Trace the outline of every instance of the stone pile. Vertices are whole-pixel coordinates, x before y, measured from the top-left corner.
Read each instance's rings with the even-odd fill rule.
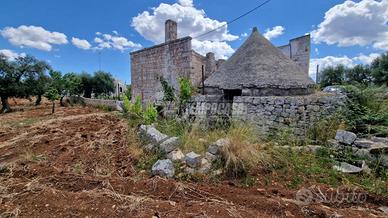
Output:
[[[151,171],[153,175],[156,175],[169,178],[173,178],[175,175],[175,171],[174,162],[183,164],[184,172],[191,174],[209,174],[212,168],[212,163],[220,157],[220,153],[221,147],[225,146],[229,141],[225,139],[221,139],[210,145],[204,157],[194,152],[190,152],[185,155],[178,147],[180,141],[178,137],[170,137],[160,132],[154,127],[151,125],[141,125],[139,129],[139,135],[144,144],[145,144],[144,149],[151,151],[154,150],[158,150],[162,152],[166,155],[166,159],[158,160],[153,166]],[[215,174],[219,174],[219,171],[215,171]]]
[[[346,131],[342,130],[338,130],[336,133],[335,139],[329,140],[329,144],[333,150],[340,151],[346,150],[350,150],[353,155],[361,159],[365,159],[367,162],[376,163],[378,162],[381,165],[388,168],[388,138],[371,137],[370,139],[361,138],[357,138],[356,134]],[[370,170],[367,166],[365,161],[362,161],[362,167],[359,167],[343,162],[333,167],[341,172],[350,173],[357,173],[363,171],[368,171]]]

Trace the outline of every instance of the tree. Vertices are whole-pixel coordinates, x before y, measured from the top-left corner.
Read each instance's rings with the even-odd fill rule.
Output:
[[[26,88],[29,91],[25,91],[26,95],[25,97],[29,98],[31,96],[35,96],[37,97],[35,103],[36,106],[41,104],[42,96],[43,96],[47,90],[50,82],[50,77],[43,73],[39,73],[38,75],[32,75],[28,76],[24,83]]]
[[[388,84],[388,53],[384,53],[386,54],[383,54],[379,57],[374,60],[371,65],[371,69],[374,83],[378,85],[383,85],[387,86]]]
[[[24,97],[29,95],[35,87],[30,87],[26,81],[30,78],[38,78],[37,75],[40,75],[47,70],[51,68],[46,62],[40,61],[35,58],[31,56],[26,56],[15,58],[17,59],[13,61],[9,61],[4,55],[0,55],[0,94],[2,105],[0,112],[7,112],[11,111],[8,101],[8,97]]]
[[[321,78],[320,83],[321,87],[324,87],[332,85],[339,85],[343,84],[345,77],[345,68],[343,65],[339,65],[335,67],[328,67],[324,69],[321,73]]]
[[[50,74],[51,80],[50,89],[55,89],[60,98],[60,105],[63,106],[63,99],[65,95],[65,89],[64,91],[65,86],[65,82],[63,76],[62,78],[62,73],[58,71],[51,70],[49,74]]]
[[[102,94],[104,94],[108,95],[113,92],[114,92],[115,89],[113,76],[109,73],[101,71],[99,71],[95,73],[93,79],[93,88],[92,90],[95,95],[98,96]]]
[[[63,76],[64,85],[64,89],[65,95],[80,95],[82,92],[82,78],[78,75],[75,73],[68,73]]]
[[[81,81],[81,87],[84,97],[89,98],[91,98],[91,96],[93,89],[93,79],[91,75],[85,72],[84,72],[80,75]]]
[[[360,64],[352,68],[346,70],[346,79],[348,83],[353,84],[358,84],[367,85],[371,83],[373,78],[372,79],[371,71],[369,68],[369,66],[365,66]]]
[[[60,96],[58,92],[57,88],[56,88],[52,86],[47,90],[46,94],[45,92],[45,97],[51,101],[52,103],[52,114],[54,114],[55,110],[55,100],[57,100],[61,97]]]

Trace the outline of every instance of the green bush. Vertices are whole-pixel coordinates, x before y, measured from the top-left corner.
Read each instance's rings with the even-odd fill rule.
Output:
[[[144,122],[147,124],[151,124],[156,122],[158,114],[158,112],[155,106],[154,106],[150,104],[146,106],[146,108],[143,115]]]
[[[187,102],[191,97],[193,93],[193,87],[189,79],[187,78],[180,78],[179,81],[180,90],[179,99],[181,104],[183,104]]]
[[[173,101],[175,100],[175,96],[174,94],[175,90],[172,86],[171,87],[168,83],[163,77],[160,77],[160,81],[162,86],[164,95],[163,100],[164,101]]]
[[[123,109],[124,113],[129,113],[131,110],[132,105],[128,97],[126,96],[124,96],[123,105],[124,106]]]
[[[388,100],[384,98],[384,95],[388,90],[386,87],[379,87],[371,86],[364,88],[360,88],[353,86],[344,86],[345,89],[349,98],[347,109],[344,114],[346,121],[349,130],[353,131],[362,135],[372,135],[385,137],[388,136]]]
[[[142,117],[143,111],[141,99],[140,95],[136,96],[135,102],[131,107],[130,113],[136,116],[141,117]]]

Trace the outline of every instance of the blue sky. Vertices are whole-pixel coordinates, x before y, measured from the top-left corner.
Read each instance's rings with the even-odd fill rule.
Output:
[[[99,56],[101,60],[101,69],[110,72],[116,77],[130,83],[130,67],[129,52],[159,43],[164,36],[164,28],[162,24],[166,18],[178,20],[179,36],[196,35],[219,26],[223,22],[233,19],[264,1],[250,0],[239,1],[231,0],[179,0],[175,1],[167,0],[160,1],[154,0],[65,0],[2,0],[0,11],[0,51],[11,58],[25,54],[30,54],[48,62],[56,69],[65,72],[93,72],[99,70]],[[228,57],[239,47],[246,37],[244,33],[250,33],[253,26],[258,26],[260,33],[265,33],[275,45],[286,44],[289,39],[312,32],[311,66],[318,64],[322,66],[335,65],[340,63],[350,66],[359,63],[369,63],[375,57],[388,49],[388,0],[343,1],[335,0],[273,0],[265,6],[219,31],[193,43],[193,48],[200,52],[204,53],[210,50],[216,53],[218,57]]]

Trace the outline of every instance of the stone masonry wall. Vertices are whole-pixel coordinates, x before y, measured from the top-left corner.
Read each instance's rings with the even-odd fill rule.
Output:
[[[269,133],[282,128],[290,128],[294,129],[294,134],[298,136],[304,136],[312,125],[321,119],[329,115],[333,114],[338,110],[345,105],[345,96],[341,95],[335,95],[324,93],[317,93],[312,95],[300,96],[278,96],[256,97],[235,97],[233,104],[233,117],[246,121],[254,123],[262,132]]]
[[[191,118],[195,117],[200,120],[214,118],[214,116],[228,116],[235,119],[255,124],[262,133],[270,133],[277,130],[285,128],[292,128],[296,136],[305,136],[309,128],[317,121],[329,115],[333,114],[345,105],[346,96],[323,93],[317,93],[312,95],[300,96],[273,96],[251,97],[242,96],[234,97],[233,103],[220,100],[223,96],[197,96],[193,98],[186,109],[185,116]]]
[[[123,107],[123,102],[121,101],[114,100],[96,99],[86,98],[79,96],[69,96],[71,97],[66,97],[62,100],[66,103],[73,104],[81,104],[89,106],[98,107],[103,107],[101,106],[108,107],[109,107],[114,110],[121,111],[122,111]]]
[[[131,53],[131,68],[132,74],[131,79],[133,100],[139,94],[142,98],[143,102],[155,102],[162,93],[162,89],[159,78],[162,76],[173,86],[177,89],[178,87],[178,77],[189,77],[191,73],[191,58],[192,54],[191,50],[191,38],[189,37],[184,38],[161,44],[156,46]]]
[[[292,39],[291,39],[287,45],[282,46],[278,47],[283,53],[284,54],[289,57],[299,65],[306,72],[307,76],[309,71],[310,57],[310,35],[307,35]]]

